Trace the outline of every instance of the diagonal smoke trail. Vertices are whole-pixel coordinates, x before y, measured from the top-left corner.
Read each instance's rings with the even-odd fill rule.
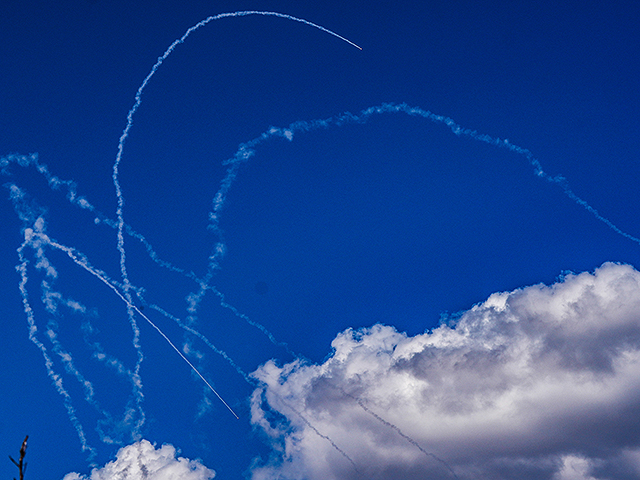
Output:
[[[342,456],[348,460],[356,472],[360,474],[361,473],[356,464],[346,452],[342,449],[328,436],[323,434],[306,419],[302,414],[287,403],[283,401],[282,403],[298,415],[305,425],[311,429],[315,434],[329,442],[334,449],[339,452]]]
[[[221,356],[240,374],[247,383],[254,387],[260,386],[260,382],[242,370],[242,368],[222,350],[219,349],[212,344],[206,336],[186,324],[176,317],[170,314],[157,305],[150,305],[149,307],[157,311],[167,317],[175,321],[180,327],[201,339],[208,347]],[[330,443],[332,447],[349,461],[357,472],[359,471],[355,463],[344,450],[339,447],[329,436],[323,434],[303,416],[301,412],[296,409],[287,402],[280,396],[271,392],[280,402],[299,416],[303,422],[316,434]]]
[[[223,293],[213,287],[210,288],[219,298],[221,306],[230,310],[234,313],[235,316],[244,320],[250,325],[258,329],[275,345],[283,348],[292,356],[297,358],[300,356],[291,350],[286,342],[280,342],[275,337],[265,326],[260,323],[253,320],[246,315],[242,313],[235,307],[227,302]]]
[[[169,344],[201,379],[217,397],[237,419],[239,419],[238,415],[234,411],[205,378],[198,370],[186,357],[171,341],[162,331],[158,326],[154,323],[134,305],[128,305],[132,308],[148,322]],[[125,298],[121,297],[123,300]]]
[[[373,107],[377,113],[384,113],[388,111],[396,111],[423,117],[437,123],[442,123],[446,125],[458,136],[467,136],[475,140],[506,149],[525,157],[534,168],[534,174],[544,179],[559,186],[567,196],[577,204],[583,207],[597,219],[605,224],[616,233],[640,245],[640,239],[622,230],[601,214],[585,200],[576,195],[570,187],[566,178],[560,175],[551,176],[543,170],[540,162],[530,150],[514,144],[505,139],[480,133],[475,130],[463,127],[450,118],[438,115],[418,107],[412,107],[404,104],[384,104],[379,107]]]
[[[212,291],[218,298],[222,307],[231,310],[234,315],[260,331],[275,345],[283,348],[294,357],[300,357],[291,350],[286,342],[278,341],[273,334],[265,326],[249,317],[227,302],[223,293],[208,283],[212,277],[205,277],[206,281],[199,278],[195,273],[176,266],[160,257],[145,236],[134,230],[130,225],[125,223],[124,232],[141,243],[146,250],[148,255],[155,263],[164,268],[182,275],[194,281],[201,287],[201,291],[188,297],[188,312],[196,313],[199,302],[207,291]],[[10,164],[14,163],[26,168],[32,166],[43,175],[53,190],[58,190],[62,187],[67,190],[67,198],[71,204],[90,211],[96,217],[95,224],[103,223],[117,231],[117,222],[109,218],[94,207],[85,197],[78,195],[76,183],[70,180],[63,180],[51,174],[47,165],[40,162],[37,154],[30,155],[10,155],[0,158],[0,172],[6,175],[10,174],[7,168]],[[35,221],[34,215],[23,212],[20,216],[28,225]],[[7,184],[10,190],[15,190],[13,196],[19,196],[24,195],[16,185]],[[124,290],[123,284],[109,278],[110,283]],[[169,318],[174,318],[157,306],[151,306]],[[222,350],[212,347],[214,351],[231,361]],[[108,278],[105,272],[96,270],[103,277]],[[17,208],[15,200],[13,205]],[[232,363],[235,369],[236,364]]]
[[[305,417],[299,410],[295,408],[281,396],[271,389],[267,394],[274,397],[278,400],[277,401],[296,414],[308,428],[310,428],[316,435],[325,440],[342,456],[349,461],[353,468],[358,474],[362,475],[353,459],[328,436],[322,433],[312,424]],[[262,400],[258,400],[264,394],[265,388],[269,389],[269,386],[262,382],[252,379],[249,383],[257,387],[252,396],[252,405],[262,403]],[[268,399],[266,403],[270,403]],[[263,424],[262,428],[266,428]]]
[[[404,113],[408,115],[421,117],[446,126],[457,136],[465,136],[484,143],[509,150],[526,158],[533,167],[536,175],[558,185],[568,197],[591,213],[615,232],[640,245],[640,239],[623,231],[573,192],[565,178],[559,175],[551,176],[543,170],[540,162],[529,150],[511,143],[507,140],[494,137],[463,127],[451,118],[436,114],[418,107],[411,107],[406,104],[396,104],[388,103],[368,108],[355,115],[348,112],[328,119],[295,122],[285,128],[271,128],[255,139],[240,145],[234,157],[224,162],[229,168],[213,201],[213,209],[210,213],[210,229],[219,230],[218,223],[219,214],[225,203],[227,193],[235,181],[240,166],[252,157],[260,144],[274,137],[284,138],[291,141],[296,133],[352,123],[365,122],[372,116],[390,113]],[[288,347],[275,339],[265,327],[251,320],[225,301],[223,295],[210,285],[211,273],[217,267],[218,261],[224,252],[224,244],[218,243],[210,259],[209,273],[199,280],[192,272],[187,272],[160,259],[145,238],[126,225],[121,217],[119,222],[104,220],[120,230],[119,234],[125,231],[143,243],[152,259],[161,266],[184,274],[200,284],[201,290],[190,297],[190,312],[195,314],[199,303],[207,290],[212,290],[220,297],[221,305],[232,310],[236,316],[244,319],[264,333],[274,344],[284,346],[289,351]],[[46,165],[40,164],[36,155],[26,156],[17,156],[13,155],[0,159],[0,167],[4,174],[9,163],[17,163],[22,166],[32,165],[44,175],[52,189],[66,188],[69,201],[95,213],[93,206],[82,197],[78,196],[74,182],[61,180],[50,173]],[[133,287],[125,280],[122,289],[126,292]],[[124,301],[129,305],[134,305],[131,301]],[[112,289],[115,282],[111,281]]]
[[[126,293],[127,286],[130,290],[134,288],[127,280],[123,286],[125,293],[121,293],[116,284],[106,273],[92,266],[84,255],[73,248],[60,244],[44,233],[44,219],[40,216],[33,223],[35,228],[26,227],[24,231],[25,239],[22,248],[28,245],[35,249],[39,268],[47,269],[47,275],[54,277],[58,274],[45,256],[43,246],[49,246],[64,252],[75,263],[100,280],[117,294],[127,306],[131,317],[134,310],[147,321],[169,344],[203,381],[236,418],[239,418],[233,410],[195,367],[165,334],[162,330],[134,305],[130,294]],[[12,200],[20,218],[25,222],[34,221],[35,213],[25,205],[23,192],[16,185],[9,185]],[[144,420],[144,414],[141,408],[142,398],[142,383],[139,373],[140,361],[137,361],[135,370],[132,375],[136,400],[141,416],[138,427],[141,427]],[[69,402],[68,410],[70,416],[75,423],[84,448],[86,438],[73,408]],[[48,368],[52,363],[46,352],[46,348],[34,337],[30,337],[42,351]],[[54,381],[59,390],[70,403],[70,398],[62,386],[62,381],[56,373],[49,373],[59,379],[59,384]],[[20,270],[24,274],[23,282],[26,286],[26,262],[20,249],[20,257],[25,267]],[[31,307],[24,306],[31,326],[31,322],[35,328]],[[21,292],[23,292],[23,302],[27,301],[27,288],[21,285]],[[136,336],[137,349],[140,353],[138,340],[139,334],[139,329]]]
[[[207,337],[197,330],[186,324],[178,318],[167,312],[159,306],[152,303],[149,307],[157,311],[166,317],[172,320],[183,329],[197,337],[207,346],[216,353],[225,359],[244,379],[244,380],[253,385],[254,383],[246,372],[224,351],[215,346]]]
[[[161,329],[152,321],[136,306],[127,299],[124,294],[121,294],[119,290],[113,286],[109,279],[101,275],[71,248],[59,244],[47,238],[48,244],[65,252],[73,261],[105,283],[108,286],[127,304],[128,309],[135,311],[151,325],[180,356],[202,380],[217,397],[229,410],[236,418],[239,418],[235,412],[210,384],[198,370],[173,343]]]
[[[26,241],[50,246],[65,253],[78,265],[97,278],[110,288],[127,306],[131,311],[135,311],[151,325],[180,356],[203,381],[236,418],[239,418],[231,408],[196,368],[154,322],[149,319],[139,308],[132,303],[114,286],[112,281],[107,275],[91,266],[85,256],[74,249],[60,244],[41,232],[35,232],[31,229],[26,229],[25,232]],[[141,388],[138,372],[134,372],[135,378],[137,378],[140,388]]]
[[[44,234],[46,227],[42,209],[29,204],[27,196],[16,184],[4,184],[10,190],[10,198],[16,212],[24,225],[23,229],[24,241],[18,252],[22,265],[18,269],[22,277],[19,287],[24,302],[28,303],[26,286],[27,264],[24,253],[25,248],[30,247],[35,258],[35,268],[43,272],[46,277],[41,283],[42,301],[47,312],[55,317],[59,303],[76,312],[84,314],[86,309],[78,302],[63,297],[60,293],[53,290],[51,285],[58,278],[58,273],[45,254],[45,248],[49,246],[48,237]],[[64,366],[66,371],[80,383],[85,393],[85,400],[109,421],[111,421],[111,415],[102,409],[94,397],[93,386],[76,367],[70,353],[64,349],[57,336],[57,323],[51,318],[47,325],[46,336],[52,344],[53,352],[57,354]],[[53,371],[53,362],[46,352],[46,348],[37,339],[35,335],[37,328],[31,306],[27,309],[25,303],[25,311],[30,329],[30,338],[43,353],[48,374],[54,381],[56,388],[63,397],[70,418],[78,433],[83,450],[90,450],[90,458],[94,457],[96,453],[94,449],[87,446],[86,436],[72,406],[71,397],[63,387],[61,377]],[[139,414],[134,435],[138,432],[144,422],[145,415],[140,406],[140,402],[136,400],[137,408],[129,407],[125,415],[131,419],[136,417],[136,409]],[[134,396],[139,392],[139,383],[131,372],[125,372],[132,383],[134,390]],[[73,182],[57,181],[48,183],[53,190],[59,185],[74,186]],[[73,203],[77,196],[67,195],[68,199]],[[26,166],[25,162],[18,162]],[[117,360],[112,359],[111,363]]]
[[[75,250],[52,241],[48,236],[33,233],[31,237],[38,237],[45,240],[51,246],[66,252],[75,263],[90,271],[111,288],[126,302],[125,298],[120,293],[116,287],[124,288],[103,272],[92,267],[84,256]],[[175,321],[185,330],[197,336],[208,346],[227,360],[248,383],[254,386],[258,386],[255,380],[250,378],[226,353],[213,345],[206,337],[155,305],[150,305],[156,310]],[[251,320],[225,301],[224,295],[212,286],[199,282],[203,291],[210,290],[217,294],[223,307],[231,309],[236,316],[244,319],[252,325],[260,329],[274,344],[284,346],[295,358],[300,357],[289,349],[287,345],[276,341],[272,334],[263,326]],[[349,461],[357,472],[359,471],[355,463],[344,450],[337,445],[331,438],[321,432],[305,418],[305,416],[278,395],[272,392],[280,402],[297,415],[305,425],[317,435],[330,443],[333,448]],[[141,241],[146,247],[150,257],[160,265],[171,270],[182,273],[198,282],[198,280],[192,272],[187,272],[159,259],[151,246],[142,235],[138,234],[125,224],[126,232]],[[320,122],[297,122],[294,130],[308,130],[325,126]],[[289,130],[279,132],[272,128],[268,134],[273,135],[281,134],[285,138],[292,139],[292,134]],[[76,185],[71,182],[58,181],[49,183],[69,185]],[[102,218],[103,222],[115,227],[115,222]],[[227,178],[226,186],[231,187],[232,179]],[[76,196],[67,195],[72,204]],[[79,205],[84,208],[91,204],[86,203]],[[171,345],[180,354],[176,347],[164,336]],[[96,209],[91,208],[92,213],[97,214]],[[194,367],[185,359],[190,366],[196,371]],[[269,136],[263,135],[262,140]],[[116,369],[123,367],[116,365]],[[152,324],[160,333],[159,329]],[[255,142],[255,146],[260,142]]]
[[[52,318],[47,324],[46,336],[53,345],[53,352],[57,354],[64,366],[66,371],[80,383],[85,394],[84,399],[90,405],[99,413],[101,417],[96,428],[100,440],[108,444],[119,443],[119,439],[112,438],[104,432],[103,426],[113,426],[118,422],[111,414],[103,408],[95,397],[94,384],[82,374],[75,364],[71,352],[65,349],[58,337],[58,324]],[[53,315],[57,312],[59,304],[69,307],[84,314],[86,310],[83,306],[78,310],[79,304],[75,301],[63,299],[61,293],[52,291],[47,281],[42,281],[43,295],[47,310]],[[136,393],[135,380],[132,372],[124,367],[121,361],[112,356],[105,354],[100,344],[90,342],[85,338],[94,351],[93,358],[103,362],[131,381]],[[140,430],[146,418],[144,411],[127,404],[122,420],[130,426],[134,420],[134,428],[131,433],[132,439],[138,439]],[[89,323],[83,323],[83,330],[90,327]]]
[[[85,400],[97,410],[103,416],[108,417],[107,412],[101,408],[95,397],[94,385],[84,376],[76,366],[71,353],[63,347],[58,335],[58,324],[53,318],[49,320],[47,327],[46,335],[53,346],[53,350],[58,356],[64,365],[67,372],[74,377],[82,387],[85,393]],[[86,308],[78,302],[69,299],[65,299],[59,292],[53,291],[48,281],[44,280],[41,283],[43,293],[42,297],[46,310],[53,316],[59,312],[59,306],[62,305],[78,313],[86,314]]]
[[[157,305],[153,304],[148,306],[163,315],[175,321],[180,327],[199,338],[212,350],[224,358],[243,378],[247,383],[254,387],[259,387],[261,383],[249,375],[225,352],[216,347],[211,342],[207,337],[195,329],[187,325],[178,318],[170,314]],[[330,443],[332,447],[349,461],[358,473],[360,473],[355,463],[344,450],[339,447],[329,436],[323,434],[303,416],[301,412],[296,409],[287,402],[280,396],[273,392],[271,392],[281,403],[291,410],[316,434]],[[227,404],[218,396],[223,403]]]
[[[240,146],[234,157],[225,163],[229,167],[213,202],[213,209],[210,213],[210,229],[218,230],[218,216],[225,203],[227,194],[235,180],[240,166],[250,158],[261,143],[275,137],[292,140],[295,133],[366,121],[373,116],[388,113],[403,113],[424,118],[447,127],[457,136],[465,136],[477,141],[501,148],[505,148],[525,158],[533,166],[535,175],[559,186],[570,199],[584,208],[616,233],[638,244],[640,239],[623,231],[601,214],[587,202],[575,194],[564,177],[559,175],[551,176],[543,170],[540,162],[529,150],[513,144],[507,140],[494,137],[463,127],[452,119],[417,107],[411,107],[406,104],[394,104],[388,103],[362,110],[358,115],[346,113],[328,119],[296,122],[285,128],[271,128],[259,137]],[[121,257],[122,286],[105,276],[101,279],[113,289],[127,305],[134,330],[134,346],[139,335],[136,331],[134,313],[137,309],[131,299],[130,290],[134,288],[128,280],[124,246],[124,232],[141,241],[146,247],[150,257],[160,265],[193,278],[201,287],[201,291],[194,295],[190,311],[196,312],[201,298],[208,289],[218,293],[222,305],[261,330],[273,342],[280,345],[264,327],[250,319],[225,302],[223,295],[210,285],[211,274],[224,252],[224,244],[218,243],[210,259],[210,273],[201,279],[160,259],[143,236],[134,232],[124,221],[122,214],[124,202],[118,180],[118,169],[125,140],[132,125],[133,115],[139,106],[142,91],[157,68],[178,44],[183,42],[192,31],[215,19],[225,16],[239,16],[255,14],[280,16],[286,19],[290,16],[266,12],[237,12],[210,18],[193,27],[179,40],[175,42],[159,60],[138,91],[135,105],[129,113],[127,127],[120,140],[118,156],[114,168],[114,181],[118,198],[118,221],[109,220],[112,227],[118,229],[118,247]],[[10,162],[15,162],[23,166],[33,165],[46,177],[52,189],[66,189],[69,200],[80,207],[95,212],[93,206],[77,195],[75,183],[61,180],[51,174],[46,167],[38,162],[37,156],[11,156],[0,159],[2,174]],[[400,435],[427,455],[431,455],[397,428],[371,411],[360,401],[356,400],[360,406],[380,421],[397,431]],[[33,315],[26,296],[26,262],[21,290],[28,318]],[[217,350],[211,343],[200,337],[211,349]],[[155,328],[164,335],[148,318],[138,311]],[[44,348],[45,363],[50,359]],[[170,344],[182,356],[181,352],[165,337]],[[53,380],[56,374],[48,370]],[[95,270],[101,276],[103,272]],[[183,356],[190,366],[197,371]],[[44,345],[33,342],[40,347]],[[310,24],[324,30],[315,24]]]
[[[441,463],[447,468],[454,478],[459,479],[455,472],[447,462],[436,455],[426,450],[415,440],[407,435],[398,427],[392,423],[384,419],[367,407],[361,399],[345,391],[344,389],[340,388],[343,394],[354,400],[364,411],[386,426],[396,431],[404,439],[414,446],[426,456],[431,458]]]

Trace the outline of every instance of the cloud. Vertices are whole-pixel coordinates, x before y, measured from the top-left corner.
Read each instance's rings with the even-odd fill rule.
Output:
[[[552,480],[640,479],[640,273],[628,265],[605,263],[593,273],[569,274],[551,286],[537,285],[494,295],[456,318],[427,333],[412,337],[383,325],[341,332],[332,342],[333,354],[321,365],[310,365],[298,360],[280,367],[270,360],[252,374],[264,384],[252,396],[252,423],[273,443],[272,457],[255,462],[253,480],[277,479],[432,479],[489,480],[523,479]]]
[[[140,479],[149,480],[209,480],[215,477],[215,472],[209,469],[196,460],[191,460],[181,457],[176,458],[176,451],[173,446],[166,444],[157,449],[146,439],[122,448],[118,452],[115,460],[106,464],[103,468],[94,469],[89,477],[75,473],[68,473],[63,480],[136,480]]]

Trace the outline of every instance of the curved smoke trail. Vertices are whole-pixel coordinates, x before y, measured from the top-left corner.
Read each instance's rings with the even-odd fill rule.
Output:
[[[174,42],[157,61],[137,91],[134,104],[127,116],[127,124],[120,138],[112,176],[117,198],[116,220],[110,219],[96,210],[84,197],[78,195],[75,182],[62,180],[52,174],[46,166],[39,162],[37,155],[24,156],[12,155],[0,159],[0,170],[3,174],[12,162],[24,167],[32,166],[45,177],[52,190],[64,189],[71,203],[96,215],[97,219],[117,230],[117,247],[120,257],[121,284],[110,278],[103,272],[91,266],[85,257],[74,249],[57,243],[46,235],[43,230],[25,229],[25,241],[18,250],[20,282],[19,287],[29,328],[29,338],[42,352],[49,377],[62,397],[69,417],[79,436],[83,449],[95,456],[95,450],[88,444],[84,430],[77,416],[69,394],[64,388],[61,376],[53,370],[53,361],[47,349],[37,337],[34,316],[27,294],[27,261],[23,252],[27,246],[34,249],[36,258],[47,275],[56,271],[41,251],[44,245],[66,253],[78,265],[93,274],[115,292],[126,305],[133,332],[133,344],[137,354],[135,369],[129,373],[133,381],[136,401],[140,415],[136,429],[140,428],[145,419],[142,409],[142,386],[139,373],[143,356],[139,340],[140,332],[135,319],[135,312],[146,319],[197,374],[226,407],[235,415],[231,408],[167,336],[136,306],[131,291],[139,295],[139,290],[130,282],[126,265],[125,234],[137,239],[144,245],[150,258],[160,266],[184,275],[195,281],[201,288],[189,296],[188,318],[194,319],[201,300],[207,291],[213,291],[219,298],[221,305],[262,332],[271,342],[282,347],[293,354],[285,343],[277,341],[267,328],[242,313],[226,301],[224,295],[211,285],[213,273],[225,251],[224,242],[217,242],[209,258],[208,273],[202,278],[161,259],[144,236],[134,231],[123,219],[124,198],[119,179],[119,170],[126,140],[133,125],[133,118],[142,101],[142,94],[148,83],[166,58],[194,31],[216,19],[253,15],[274,16],[300,22],[324,31],[358,48],[356,44],[325,28],[302,19],[274,12],[245,11],[211,16],[188,29],[182,37]],[[640,245],[640,238],[623,231],[588,203],[574,193],[565,177],[546,173],[541,164],[531,151],[500,138],[491,136],[462,126],[449,117],[435,114],[428,110],[403,104],[387,103],[365,109],[357,114],[346,113],[325,119],[294,122],[287,127],[272,127],[256,138],[240,145],[234,156],[224,162],[227,171],[213,200],[209,218],[209,228],[219,232],[219,215],[226,202],[227,195],[237,177],[239,168],[253,156],[262,143],[274,138],[283,138],[291,142],[296,134],[333,126],[339,127],[348,123],[365,122],[373,116],[391,113],[402,113],[445,126],[458,137],[465,137],[500,148],[504,148],[525,158],[533,168],[535,175],[561,188],[567,197],[586,210],[616,233]],[[94,402],[92,386],[77,369],[68,353],[57,340],[55,328],[48,328],[47,333],[53,344],[53,352],[60,356],[66,368],[85,388],[85,399],[90,403]],[[198,337],[209,347],[224,358],[251,384],[256,385],[241,368],[223,351],[214,346],[204,335],[156,305],[150,305],[153,309],[173,320],[186,331]],[[353,397],[362,409],[390,428],[425,454],[442,462],[455,474],[445,462],[427,451],[398,428],[372,411],[360,400]],[[326,440],[357,469],[355,464],[342,448],[308,422],[300,412],[290,407],[312,431]],[[19,217],[21,207],[17,200],[21,192],[17,186],[9,186]],[[43,284],[43,297],[52,303],[56,294]],[[29,222],[35,225],[37,212],[32,211]]]

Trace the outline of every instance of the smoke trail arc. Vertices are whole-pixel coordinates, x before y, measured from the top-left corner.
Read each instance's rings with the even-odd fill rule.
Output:
[[[233,157],[226,160],[224,164],[229,166],[225,177],[213,200],[213,208],[209,216],[211,230],[219,230],[219,214],[225,203],[227,195],[236,178],[240,167],[256,154],[257,148],[266,141],[276,138],[292,141],[295,134],[333,127],[339,127],[349,123],[365,123],[373,116],[393,113],[402,113],[423,118],[436,124],[445,125],[455,136],[464,137],[499,148],[503,148],[523,157],[534,169],[534,175],[559,187],[568,198],[583,208],[617,234],[639,245],[640,238],[622,230],[584,199],[575,194],[566,178],[562,174],[550,175],[544,170],[540,161],[530,150],[512,143],[508,140],[482,133],[476,130],[462,126],[450,117],[436,114],[428,110],[403,103],[385,103],[367,108],[356,114],[346,112],[329,118],[294,122],[286,127],[271,127],[259,136],[240,145]]]
[[[124,233],[125,225],[123,211],[125,202],[119,178],[119,172],[125,143],[133,124],[133,118],[142,101],[142,94],[151,79],[167,57],[172,53],[177,46],[185,41],[193,32],[215,20],[230,17],[240,17],[252,15],[272,16],[294,21],[316,28],[337,38],[361,50],[363,49],[349,40],[326,28],[303,19],[282,13],[266,11],[237,11],[239,12],[224,13],[208,17],[188,29],[180,38],[175,40],[159,58],[136,92],[134,104],[128,112],[126,125],[119,139],[116,158],[113,167],[112,180],[115,188],[117,203],[116,215],[117,235],[117,248],[120,258],[120,270],[124,287],[122,294],[127,305],[128,318],[133,332],[133,344],[138,356],[134,373],[139,374],[141,364],[144,358],[140,344],[140,331],[136,321],[132,306],[134,303],[130,291],[132,287],[126,265],[126,251],[124,245]],[[192,302],[190,312],[193,318],[200,302],[206,291],[212,276],[211,270],[202,281],[200,291],[191,295]],[[224,252],[218,243],[210,257],[217,258]],[[231,409],[210,385],[208,385],[226,406],[235,414]],[[204,381],[208,384],[196,369],[185,359]],[[138,398],[142,399],[141,390],[138,394]],[[182,355],[180,351],[172,344],[171,345]]]
[[[141,407],[142,389],[139,372],[143,356],[139,341],[140,333],[136,321],[136,314],[140,315],[160,334],[232,413],[237,418],[236,414],[199,371],[161,329],[148,318],[133,300],[135,294],[140,298],[142,289],[130,281],[126,261],[125,236],[129,235],[143,244],[149,256],[157,265],[189,278],[196,283],[196,291],[189,296],[188,319],[194,319],[205,294],[213,292],[218,298],[220,305],[229,310],[238,318],[261,331],[271,343],[283,348],[297,358],[302,358],[290,350],[287,344],[278,340],[265,326],[246,315],[226,300],[224,295],[212,283],[213,274],[226,250],[222,239],[214,245],[208,264],[208,273],[201,278],[160,258],[145,237],[124,221],[124,196],[119,181],[119,169],[123,156],[125,142],[133,125],[133,118],[141,103],[143,91],[164,60],[192,33],[213,20],[250,15],[274,16],[303,23],[315,27],[359,48],[347,39],[311,22],[275,12],[245,11],[212,16],[193,26],[160,57],[138,90],[135,103],[127,115],[127,125],[120,138],[117,157],[113,167],[113,179],[117,200],[116,221],[97,211],[89,201],[79,195],[75,182],[62,180],[52,174],[44,164],[40,163],[36,155],[26,156],[10,156],[0,159],[0,170],[4,171],[12,163],[33,167],[45,177],[51,190],[64,190],[70,203],[95,215],[97,220],[117,230],[117,248],[120,255],[120,271],[122,282],[109,277],[106,273],[93,267],[78,250],[57,243],[42,232],[24,229],[25,242],[18,251],[20,263],[17,268],[20,278],[19,287],[29,328],[30,339],[42,353],[49,376],[61,396],[71,422],[76,429],[83,449],[95,456],[95,449],[89,445],[89,441],[60,375],[51,368],[57,354],[80,383],[86,379],[70,360],[65,363],[66,352],[56,338],[52,328],[46,332],[54,346],[50,350],[37,338],[34,314],[27,295],[27,260],[24,254],[27,247],[34,249],[36,261],[46,261],[37,249],[40,244],[65,253],[79,266],[93,274],[115,292],[126,306],[133,333],[133,344],[138,356],[134,369],[127,372],[134,385],[134,398],[141,416],[135,428],[139,430],[145,418]],[[286,127],[272,127],[256,138],[240,145],[235,155],[223,163],[228,169],[213,199],[209,217],[209,229],[220,233],[219,216],[226,202],[227,195],[237,178],[239,169],[253,157],[264,142],[277,138],[292,141],[296,135],[318,129],[365,122],[374,116],[399,113],[424,119],[449,129],[454,135],[511,151],[530,164],[535,176],[559,187],[569,199],[581,206],[616,233],[639,245],[640,238],[622,230],[592,206],[574,193],[565,177],[547,173],[531,151],[500,138],[491,136],[463,126],[452,119],[421,108],[402,104],[386,103],[364,109],[355,115],[348,112],[325,119],[297,121]],[[171,319],[187,332],[201,339],[209,348],[222,357],[249,383],[255,385],[235,361],[194,328],[158,305],[150,304],[151,308]],[[425,455],[443,463],[455,477],[455,472],[444,462],[371,409],[366,402],[354,397],[354,401],[369,415],[395,432]],[[308,429],[327,441],[358,471],[356,465],[344,448],[322,433],[302,415],[306,412],[290,407],[294,414],[299,416]],[[34,224],[38,213],[33,210],[26,224]],[[86,401],[94,401],[87,384]],[[18,196],[17,185],[12,191]]]

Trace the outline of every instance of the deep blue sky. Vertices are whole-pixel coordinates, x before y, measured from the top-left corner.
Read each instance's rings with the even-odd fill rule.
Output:
[[[111,176],[119,139],[139,85],[168,46],[199,20],[218,13],[252,9],[282,12],[325,26],[363,47],[362,51],[312,27],[280,18],[257,16],[216,20],[197,31],[166,60],[146,88],[124,151],[120,177],[125,201],[124,220],[151,243],[162,259],[202,276],[217,235],[207,229],[211,201],[239,144],[256,138],[269,128],[359,111],[386,102],[402,102],[452,118],[461,125],[531,150],[549,176],[562,174],[576,194],[627,234],[640,236],[637,220],[640,136],[638,79],[640,75],[640,8],[637,3],[441,2],[216,2],[26,1],[0,5],[0,155],[36,153],[54,176],[76,182],[78,192],[109,218],[115,218],[116,198]],[[640,266],[640,246],[618,234],[564,194],[559,185],[538,178],[524,156],[453,134],[446,126],[400,113],[375,116],[368,121],[295,134],[292,143],[278,138],[265,142],[239,171],[219,220],[227,251],[212,282],[236,309],[264,326],[295,353],[318,363],[331,353],[330,343],[340,331],[383,323],[414,336],[438,325],[441,316],[465,310],[496,292],[554,280],[565,271],[591,271],[607,260]],[[229,365],[196,340],[191,341],[207,358],[194,360],[242,419],[236,421],[215,398],[207,414],[196,419],[204,386],[150,326],[140,320],[146,421],[141,433],[151,441],[172,443],[190,458],[199,457],[222,478],[242,478],[255,456],[269,451],[249,422],[248,397],[253,390]],[[70,471],[88,473],[87,461],[61,399],[46,375],[41,353],[30,340],[15,267],[24,233],[11,201],[0,202],[0,313],[4,327],[0,352],[0,453],[16,455],[24,434],[31,434],[29,478],[61,478]],[[52,238],[87,255],[93,265],[120,281],[116,233],[50,190],[35,170],[12,165],[10,179],[46,210],[47,232]],[[54,252],[59,276],[58,290],[93,309],[99,342],[132,369],[136,359],[125,307],[109,289]],[[287,363],[294,358],[209,296],[202,302],[198,329],[248,373],[272,357]],[[184,320],[187,296],[195,283],[152,264],[139,244],[125,238],[131,283],[146,289],[145,298]],[[102,364],[90,361],[91,351],[81,336],[82,315],[58,317],[60,337],[97,390],[105,410],[121,415],[131,389]],[[69,375],[64,378],[100,465],[111,458],[117,448],[101,443],[95,431],[97,417]],[[49,317],[42,309],[36,271],[30,286],[42,342]],[[167,317],[152,317],[179,346],[184,335]],[[0,469],[6,477],[14,473],[8,460]]]

